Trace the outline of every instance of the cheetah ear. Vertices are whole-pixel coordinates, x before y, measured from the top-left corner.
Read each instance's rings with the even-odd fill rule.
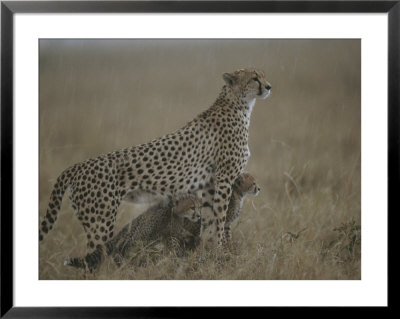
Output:
[[[243,176],[241,175],[239,175],[236,179],[234,184],[239,187],[239,185],[240,187],[243,181]]]
[[[235,75],[230,73],[224,73],[223,76],[223,78],[226,83],[227,84],[231,86],[232,85],[235,83],[236,79]]]

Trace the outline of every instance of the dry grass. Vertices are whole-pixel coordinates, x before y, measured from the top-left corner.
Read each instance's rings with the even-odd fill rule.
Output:
[[[246,198],[241,219],[233,229],[234,253],[222,256],[216,252],[194,251],[181,258],[172,252],[164,252],[158,247],[139,247],[133,262],[118,269],[109,258],[96,273],[85,276],[81,271],[63,266],[64,258],[86,254],[85,236],[65,197],[56,227],[40,245],[40,279],[361,279],[361,167],[360,42],[351,40],[195,41],[71,42],[52,41],[40,42],[40,214],[44,213],[52,185],[60,172],[73,163],[113,150],[141,143],[179,128],[214,101],[222,84],[221,73],[242,67],[255,66],[264,70],[273,90],[271,97],[256,104],[252,116],[249,143],[251,154],[247,169],[256,179],[261,188],[259,196]],[[121,228],[129,219],[141,213],[147,207],[123,203],[117,222],[117,229]]]

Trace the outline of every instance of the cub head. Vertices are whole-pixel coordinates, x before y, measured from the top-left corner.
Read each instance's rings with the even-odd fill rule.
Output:
[[[226,85],[230,87],[234,93],[238,98],[243,98],[248,101],[252,100],[256,98],[264,99],[269,96],[271,90],[271,86],[266,80],[263,72],[255,69],[240,69],[231,73],[224,73],[223,78],[226,83]]]
[[[234,185],[233,186],[233,190],[237,192],[239,195],[244,196],[249,194],[257,196],[261,188],[256,184],[254,177],[248,173],[242,173],[235,181]]]
[[[194,195],[184,195],[174,199],[172,211],[175,216],[182,218],[186,217],[189,220],[193,222],[200,220],[201,214],[201,203],[199,199]]]

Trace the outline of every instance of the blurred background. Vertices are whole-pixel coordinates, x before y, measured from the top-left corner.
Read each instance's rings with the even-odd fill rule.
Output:
[[[270,246],[287,233],[295,234],[305,228],[303,244],[309,241],[327,242],[325,238],[337,233],[332,229],[346,223],[361,224],[361,174],[361,42],[357,40],[302,40],[40,40],[40,111],[39,151],[40,161],[39,184],[40,214],[44,214],[53,184],[62,170],[75,163],[110,151],[143,143],[178,129],[213,103],[223,85],[222,74],[241,68],[252,67],[263,70],[272,87],[272,93],[268,99],[257,101],[251,119],[249,142],[251,154],[246,170],[254,175],[262,190],[258,197],[246,199],[241,219],[234,234],[244,250],[258,258],[258,244],[267,245],[265,250],[272,254],[274,248]],[[61,271],[57,268],[65,256],[85,254],[86,245],[83,230],[73,215],[65,195],[59,221],[40,248],[40,278],[45,279],[76,279],[75,270]],[[315,261],[309,260],[312,271],[304,279],[360,279],[360,264],[352,265],[352,272],[339,275],[334,266],[315,271]],[[142,206],[123,204],[118,221],[118,228],[146,208]],[[284,266],[259,275],[258,279],[300,279],[290,274],[290,263],[285,271]],[[272,255],[266,255],[264,262],[269,265]],[[300,253],[307,247],[302,245],[296,248]],[[249,279],[253,276],[254,271],[249,269]]]

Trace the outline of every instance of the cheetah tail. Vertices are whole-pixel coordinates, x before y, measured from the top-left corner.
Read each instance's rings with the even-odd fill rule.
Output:
[[[39,241],[42,241],[47,233],[52,230],[53,226],[57,219],[57,216],[61,206],[63,196],[66,190],[70,183],[69,178],[69,169],[67,169],[58,177],[51,194],[47,210],[45,215],[40,219],[39,232]]]

